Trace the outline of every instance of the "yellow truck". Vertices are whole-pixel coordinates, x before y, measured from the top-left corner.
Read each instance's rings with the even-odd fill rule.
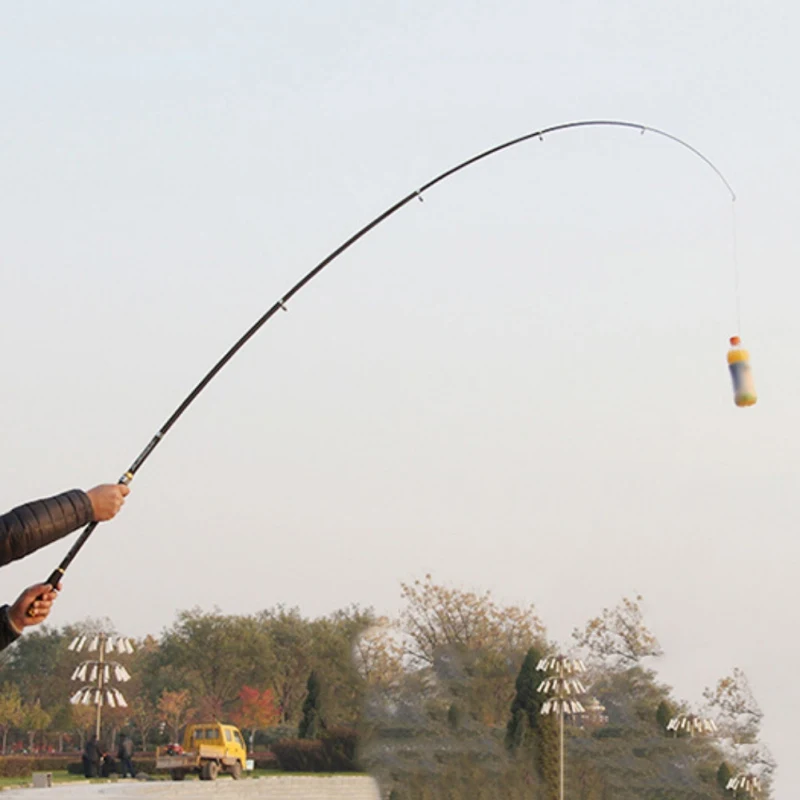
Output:
[[[242,736],[237,727],[216,722],[187,725],[184,735],[183,745],[170,745],[158,748],[156,752],[156,770],[168,770],[173,780],[183,780],[189,773],[198,773],[201,780],[215,780],[221,771],[230,774],[233,779],[239,779],[248,765],[245,744]]]

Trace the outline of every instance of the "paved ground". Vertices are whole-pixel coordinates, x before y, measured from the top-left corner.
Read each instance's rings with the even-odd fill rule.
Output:
[[[219,798],[223,800],[381,800],[376,783],[369,776],[322,777],[300,776],[280,776],[234,781],[225,779],[211,782],[191,781],[180,782],[164,781],[120,781],[104,784],[61,784],[47,788],[19,788],[2,792],[2,800],[113,800],[209,800]]]

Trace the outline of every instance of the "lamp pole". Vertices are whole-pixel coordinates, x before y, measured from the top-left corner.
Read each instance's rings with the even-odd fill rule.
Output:
[[[540,714],[558,713],[559,717],[559,799],[564,800],[564,772],[565,768],[564,745],[564,715],[584,713],[585,709],[577,698],[586,693],[586,689],[578,678],[572,676],[586,671],[584,663],[578,659],[571,659],[561,655],[543,658],[537,665],[537,670],[552,674],[541,682],[537,691],[552,695],[542,706]]]
[[[114,637],[104,633],[100,633],[90,640],[86,635],[76,636],[67,648],[75,652],[81,652],[88,643],[87,652],[98,652],[97,658],[84,661],[76,667],[71,676],[72,680],[80,681],[85,684],[74,693],[70,700],[73,705],[80,703],[88,705],[93,703],[96,707],[95,728],[95,737],[100,740],[102,708],[104,704],[114,707],[127,707],[127,702],[119,689],[111,685],[113,679],[119,682],[126,682],[132,678],[123,665],[116,661],[106,660],[106,656],[115,652],[132,654],[135,648],[127,637]]]

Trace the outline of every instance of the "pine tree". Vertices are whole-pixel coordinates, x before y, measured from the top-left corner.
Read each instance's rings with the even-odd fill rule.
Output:
[[[657,709],[656,714],[656,720],[662,732],[666,735],[667,731],[667,726],[669,723],[673,716],[673,708],[666,700],[662,700]]]
[[[307,695],[303,705],[302,712],[303,716],[300,722],[298,732],[299,738],[310,739],[317,739],[326,726],[322,712],[321,686],[316,671],[311,671],[307,683]]]
[[[540,724],[540,712],[543,698],[537,690],[542,677],[536,672],[536,667],[543,655],[535,648],[530,648],[527,653],[519,672],[515,684],[516,694],[511,706],[509,723],[507,724],[506,745],[509,749],[516,749],[525,744],[526,740],[532,741],[536,739]]]
[[[732,776],[732,772],[726,762],[722,761],[716,775],[717,784],[721,790],[726,791],[727,789],[727,785]]]

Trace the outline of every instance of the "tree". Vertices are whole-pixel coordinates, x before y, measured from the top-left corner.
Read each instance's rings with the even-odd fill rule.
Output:
[[[66,645],[64,633],[44,625],[30,631],[16,642],[3,669],[3,679],[15,683],[19,688],[24,702],[32,703],[38,698],[44,707],[60,702],[72,693],[69,678],[74,666],[69,659],[65,658]]]
[[[304,678],[312,667],[313,653],[313,644],[310,627],[297,608],[287,609],[280,605],[274,608],[261,612],[258,617],[261,626],[269,640],[272,657],[269,680],[281,715],[281,722],[290,723],[295,720],[299,709],[303,692]]]
[[[727,791],[727,784],[733,775],[727,763],[723,761],[720,765],[717,771],[716,779],[718,787],[723,791]]]
[[[147,745],[148,733],[159,723],[159,711],[155,705],[146,697],[139,696],[130,703],[129,708],[129,716],[133,725],[139,732],[141,739],[142,749],[146,751]]]
[[[164,719],[173,734],[173,741],[178,742],[181,728],[183,727],[190,712],[190,694],[187,690],[172,692],[164,691],[158,701],[157,707]]]
[[[310,739],[318,738],[326,726],[322,710],[321,686],[316,672],[312,671],[307,682],[307,694],[302,711],[303,715],[299,725],[298,734],[301,739],[305,738]]]
[[[716,716],[721,735],[726,744],[728,754],[733,762],[746,771],[752,771],[758,774],[764,783],[768,784],[777,765],[768,748],[759,741],[760,729],[763,713],[753,693],[746,675],[741,669],[735,668],[732,674],[719,679],[714,689],[706,688],[703,694],[709,708]]]
[[[541,677],[535,668],[544,654],[535,648],[529,648],[515,682],[516,693],[510,711],[510,718],[507,725],[506,738],[506,744],[509,749],[518,749],[535,737],[539,730],[541,705],[543,699],[537,688],[541,681]]]
[[[757,740],[763,713],[754,696],[745,673],[740,668],[734,668],[732,675],[719,679],[714,689],[706,688],[703,694],[710,709],[714,710],[718,716],[718,723],[724,735],[732,739],[733,744],[751,744]]]
[[[35,735],[47,728],[51,721],[51,717],[41,706],[41,702],[37,699],[31,704],[24,706],[24,715],[22,724],[29,738],[29,750],[33,752],[35,739]]]
[[[488,725],[501,725],[505,723],[514,692],[514,680],[525,651],[544,641],[544,627],[532,607],[504,606],[497,603],[489,592],[480,593],[437,585],[429,574],[424,579],[400,586],[405,605],[399,621],[409,668],[431,668],[438,674],[462,674],[457,685],[451,680],[451,687],[457,694],[468,715]]]
[[[374,624],[374,616],[371,611],[352,606],[335,612],[325,617],[310,621],[309,625],[311,641],[311,666],[325,690],[324,698],[326,723],[330,726],[335,725],[355,726],[359,720],[364,703],[365,685],[354,660],[354,648],[361,635]]]
[[[406,606],[401,615],[401,626],[407,638],[406,653],[418,664],[433,665],[438,650],[445,648],[470,651],[481,651],[497,653],[523,652],[544,638],[544,627],[532,607],[499,606],[488,591],[482,594],[445,587],[434,583],[429,573],[423,581],[416,580],[413,584],[401,584],[401,594]]]
[[[353,657],[357,671],[364,682],[368,690],[384,690],[389,689],[400,681],[404,673],[402,660],[403,648],[392,631],[388,619],[384,617],[378,619],[357,638],[353,650]]]
[[[216,611],[209,613],[195,609],[178,613],[178,622],[163,635],[157,662],[172,667],[182,678],[184,686],[190,687],[194,696],[207,713],[219,715],[237,701],[240,687],[249,683],[259,683],[266,679],[270,664],[269,643],[255,618],[250,617],[226,616]]]
[[[601,615],[590,620],[583,630],[574,629],[573,636],[578,645],[588,651],[590,660],[598,666],[602,665],[610,669],[628,669],[637,665],[646,657],[662,655],[662,651],[657,640],[644,623],[641,607],[642,597],[638,594],[635,599],[623,598],[619,604],[611,609],[604,609]]]
[[[558,789],[559,773],[558,750],[559,742],[557,729],[554,722],[555,717],[541,715],[541,707],[545,699],[538,689],[543,677],[537,670],[537,665],[544,656],[544,651],[532,647],[528,651],[520,668],[515,684],[516,693],[510,711],[510,717],[506,730],[506,746],[513,751],[523,749],[532,754],[536,770],[549,796],[554,796]]]
[[[71,707],[71,715],[73,730],[78,734],[80,749],[83,750],[85,746],[87,732],[94,729],[96,718],[95,706],[79,704]]]
[[[257,730],[275,725],[280,720],[280,713],[275,700],[273,691],[269,688],[261,692],[257,689],[245,685],[240,691],[240,700],[241,706],[237,716],[237,721],[240,727],[249,730],[249,748],[252,753],[254,749],[255,734]]]
[[[7,739],[9,730],[13,727],[19,727],[22,723],[24,716],[20,691],[16,685],[8,682],[3,684],[0,694],[0,730],[2,730],[2,754],[6,756],[7,748]]]
[[[656,711],[656,720],[659,727],[664,733],[666,735],[667,731],[667,727],[674,714],[674,710],[671,704],[666,700],[662,700],[659,704]]]
[[[52,718],[49,727],[49,732],[57,735],[58,739],[58,752],[62,753],[64,749],[64,738],[69,735],[72,728],[72,706],[67,702],[63,702],[53,707],[49,707],[48,710]]]

